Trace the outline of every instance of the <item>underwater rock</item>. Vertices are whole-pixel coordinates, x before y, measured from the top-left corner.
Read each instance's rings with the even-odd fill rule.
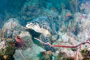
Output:
[[[21,31],[25,30],[19,23],[17,19],[15,18],[10,18],[4,25],[2,29],[4,29],[7,35],[6,37],[11,38],[15,37],[16,35],[20,34]]]
[[[67,42],[68,42],[69,38],[67,34],[63,34],[61,38],[62,38],[62,41]]]
[[[54,53],[55,59],[56,60],[64,60],[65,57],[65,60],[66,60],[71,57],[71,59],[74,55],[74,51],[70,50],[72,49],[63,48],[59,50],[58,50]],[[74,59],[73,58],[73,60],[74,60]]]
[[[28,33],[30,32],[25,31],[21,31],[20,35],[24,41],[23,49],[25,49],[32,46],[32,43],[33,45],[32,36]]]
[[[42,55],[40,59],[41,60],[45,60],[43,59],[48,60],[52,60],[52,51],[44,51],[40,53]]]
[[[25,31],[25,28],[19,24],[19,21],[16,18],[10,18],[4,25],[2,29],[4,32],[3,34],[4,34],[4,38],[6,38],[6,39],[9,43],[11,41],[15,42],[18,46],[22,46],[24,44],[24,41],[23,38],[21,36],[18,36],[21,33],[21,31]],[[16,38],[15,37],[16,37]],[[20,39],[19,38],[20,38]],[[21,38],[22,38],[22,39]],[[20,40],[21,39],[21,40]]]
[[[80,42],[77,41],[76,37],[73,33],[67,32],[59,32],[58,35],[59,35],[59,39],[54,42],[53,45],[59,45],[70,46],[74,46],[79,44]],[[71,57],[74,57],[75,52],[77,48],[74,49],[70,48],[66,48],[58,47],[53,48],[56,50],[55,53],[55,55],[53,55],[62,60],[65,56],[65,58]],[[57,60],[58,60],[58,59],[57,58]]]
[[[15,26],[19,25],[18,20],[15,18],[11,18],[4,24],[4,28],[8,29],[15,28]]]
[[[22,53],[25,58],[25,60],[28,60],[26,59],[31,60],[40,60],[39,56],[38,56],[40,52],[46,51],[44,49],[40,47],[35,44],[33,44],[32,47],[28,48],[24,50],[21,50]],[[16,50],[14,56],[15,59],[18,60],[23,60],[22,56],[20,55],[19,50]]]
[[[19,24],[18,20],[16,18],[12,18],[7,21],[6,23],[4,24],[4,27],[2,28],[5,34],[6,33],[5,38],[12,38],[7,40],[8,42],[7,43],[9,43],[11,47],[13,47],[13,46],[16,43],[20,44],[18,46],[21,46],[18,49],[17,46],[14,46],[17,49],[13,51],[16,53],[14,54],[15,56],[14,57],[15,59],[22,60],[23,58],[22,58],[21,54],[20,54],[19,49],[21,49],[24,55],[25,54],[25,56],[27,59],[34,59],[35,57],[37,57],[38,54],[43,51],[46,51],[42,48],[34,44],[32,40],[32,36],[30,35],[29,32],[25,31],[25,28],[23,27]],[[15,38],[18,34],[20,37],[22,37],[20,38],[21,40],[16,39],[16,42],[15,42]],[[34,54],[35,56],[30,56]],[[39,58],[35,58],[39,60]],[[10,52],[13,53],[11,51],[9,52],[10,53]],[[12,57],[13,57],[13,54],[12,54]],[[31,54],[31,52],[33,53]],[[30,55],[29,57],[28,55]],[[4,48],[5,46],[3,47]],[[14,48],[11,48],[14,49]],[[37,48],[39,48],[37,49]],[[29,50],[27,51],[27,50]],[[35,51],[37,51],[35,52]],[[28,52],[26,53],[26,52]],[[22,38],[22,39],[21,38]],[[2,44],[3,45],[3,44]],[[5,44],[6,45],[6,44]],[[8,52],[8,51],[7,52]],[[17,52],[18,51],[18,52]],[[33,51],[33,52],[32,51]],[[30,53],[29,53],[30,52]],[[19,56],[19,57],[18,57]]]
[[[23,27],[19,24],[18,20],[16,18],[12,18],[8,20],[4,25],[4,27],[2,28],[5,32],[4,33],[6,33],[6,35],[4,36],[4,38],[11,38],[11,39],[7,40],[10,45],[10,46],[13,46],[14,43],[16,45],[17,42],[17,46],[14,46],[14,47],[16,47],[17,49],[16,50],[21,49],[21,50],[26,50],[27,48],[33,49],[31,48],[32,46],[35,47],[33,46],[34,43],[33,42],[31,38],[33,37],[29,34],[29,32],[25,31],[25,28]],[[16,36],[19,35],[19,37]],[[16,40],[15,40],[15,37],[16,37]],[[15,54],[18,54],[15,52]],[[6,47],[4,46],[3,48]],[[27,52],[28,53],[29,51]],[[10,43],[9,42],[10,42]],[[18,47],[18,48],[17,47]],[[35,49],[36,50],[36,49]],[[17,55],[18,56],[18,55]],[[21,57],[22,58],[22,57]],[[15,59],[16,59],[16,58]],[[22,60],[22,59],[21,60]]]
[[[76,41],[76,36],[74,34],[70,32],[60,32],[58,34],[59,35],[59,39],[57,41],[58,41],[57,43],[59,42],[59,43],[62,42],[62,43],[68,43],[68,44],[78,44],[78,42]],[[75,41],[73,42],[73,41]],[[74,43],[75,42],[75,43]]]
[[[80,10],[84,13],[88,14],[88,11],[90,11],[90,3],[89,5],[90,1],[85,1],[87,2],[81,3]]]
[[[20,36],[22,37],[26,37],[27,36],[31,38],[31,34],[30,36],[29,32],[25,31],[21,31]]]

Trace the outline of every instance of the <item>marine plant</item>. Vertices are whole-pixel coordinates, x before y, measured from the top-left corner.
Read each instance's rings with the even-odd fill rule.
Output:
[[[51,45],[49,42],[45,43],[38,39],[39,38],[33,38],[44,44],[47,44],[52,47],[58,47],[71,48],[75,48],[79,47],[76,52],[74,57],[70,57],[72,58],[75,58],[73,59],[78,60],[80,55],[81,58],[80,52],[79,52],[82,45],[86,44],[86,43],[90,44],[90,38],[85,42],[79,44],[75,46],[71,46],[59,45]],[[67,56],[69,57],[71,56]]]
[[[15,50],[15,44],[12,40],[14,39],[10,38],[7,38],[6,29],[7,28],[4,28],[0,30],[0,44],[1,42],[2,44],[0,47],[1,47],[0,52],[0,59],[3,60],[10,60],[14,59],[13,54],[14,56]],[[4,43],[2,43],[2,42],[3,42]]]
[[[12,59],[10,60],[14,59],[13,55],[14,55],[16,48],[16,47],[22,47],[24,43],[24,41],[20,35],[19,37],[19,35],[14,38],[13,37],[11,34],[11,38],[8,37],[7,34],[8,36],[7,31],[6,26],[0,30],[0,44],[3,40],[5,44],[5,49],[3,46],[1,50],[0,48],[0,59],[2,60],[6,59],[5,60],[9,59],[7,60]],[[19,52],[24,59],[25,59],[21,52],[21,50],[19,50]],[[12,40],[16,40],[16,42],[14,41]],[[12,26],[12,25],[11,24],[11,26]],[[17,43],[17,46],[16,45]],[[0,45],[0,47],[1,47],[1,46]]]

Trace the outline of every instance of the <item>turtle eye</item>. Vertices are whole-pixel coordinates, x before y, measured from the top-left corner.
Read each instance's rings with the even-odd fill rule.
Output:
[[[32,26],[33,28],[33,24],[29,24]]]

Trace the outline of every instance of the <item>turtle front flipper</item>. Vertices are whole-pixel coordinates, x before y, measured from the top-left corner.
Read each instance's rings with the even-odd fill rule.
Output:
[[[43,44],[43,45],[46,50],[46,51],[50,51],[50,50],[54,52],[55,52],[55,49],[47,44]],[[45,43],[49,42],[50,43],[50,41],[48,39],[48,37],[46,37],[42,34],[40,37],[40,40],[43,40],[41,41]]]

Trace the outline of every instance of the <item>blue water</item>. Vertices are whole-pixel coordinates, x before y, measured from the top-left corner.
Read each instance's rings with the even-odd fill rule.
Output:
[[[22,13],[24,8],[26,7],[24,7],[26,3],[27,2],[31,2],[29,1],[33,2],[31,3],[37,6],[32,6],[30,5],[32,8],[29,8],[32,9],[30,12],[32,12],[32,11],[33,10],[33,13],[36,12],[34,13],[38,13],[34,10],[36,9],[33,9],[34,8],[39,9],[40,9],[41,12],[38,14],[41,15],[43,14],[43,10],[47,9],[50,10],[54,10],[58,12],[60,15],[62,10],[63,9],[67,9],[71,11],[73,13],[80,10],[79,7],[79,6],[81,2],[90,1],[88,0],[74,0],[76,1],[72,0],[73,1],[75,2],[71,2],[71,0],[17,0],[18,1],[14,0],[0,0],[0,20],[2,21],[2,25],[1,23],[2,26],[4,22],[10,18],[16,17],[20,17],[21,20],[23,15],[27,15],[27,17],[33,18],[32,17],[34,16],[34,18],[33,19],[39,17],[36,15],[37,16],[35,17],[35,15],[30,15],[28,16],[27,13]],[[25,22],[27,22],[26,19]],[[2,27],[1,25],[0,27]],[[76,5],[78,6],[75,6]],[[29,20],[30,22],[30,19]]]

